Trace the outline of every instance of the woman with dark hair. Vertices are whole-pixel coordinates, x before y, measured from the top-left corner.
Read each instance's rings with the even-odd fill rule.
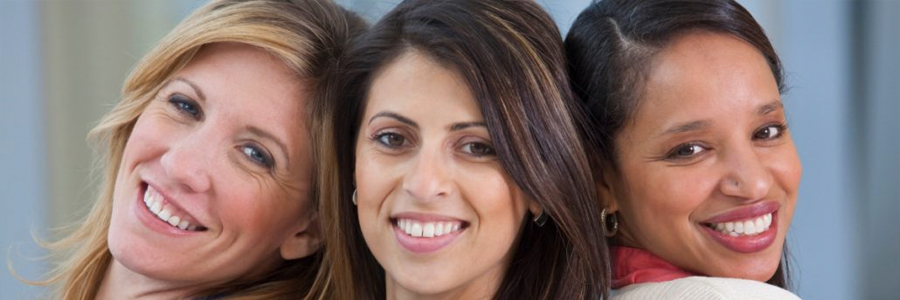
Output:
[[[795,299],[788,289],[785,237],[796,204],[801,168],[780,97],[784,90],[782,66],[763,30],[743,7],[731,0],[661,0],[643,1],[607,0],[595,2],[577,17],[565,43],[574,87],[590,116],[595,162],[599,164],[598,185],[604,208],[601,214],[605,231],[612,245],[613,289],[618,289],[615,299]]]
[[[332,271],[332,290],[336,299],[601,299],[607,295],[608,269],[592,173],[580,136],[578,106],[570,92],[561,38],[551,18],[532,1],[405,0],[363,35],[345,57],[339,80],[333,82],[337,101],[320,108],[318,115],[330,121],[325,144],[320,149],[327,167],[321,168],[323,194],[321,210],[327,246],[326,264]]]

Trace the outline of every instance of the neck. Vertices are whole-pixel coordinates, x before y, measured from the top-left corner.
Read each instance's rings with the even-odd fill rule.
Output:
[[[113,259],[101,283],[96,299],[100,300],[123,299],[141,299],[145,300],[160,299],[189,299],[189,297],[198,291],[198,287],[182,283],[181,284],[168,281],[160,280],[148,277],[130,270],[118,262],[117,260]]]
[[[405,288],[388,276],[386,276],[386,300],[434,300],[457,299],[492,299],[494,295],[498,290],[503,278],[503,274],[485,274],[485,275],[453,289],[434,293],[423,293]]]

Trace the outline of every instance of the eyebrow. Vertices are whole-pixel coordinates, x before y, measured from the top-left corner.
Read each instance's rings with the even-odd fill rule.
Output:
[[[415,122],[408,118],[400,115],[396,113],[388,111],[383,111],[385,112],[380,112],[376,114],[369,120],[367,124],[371,124],[371,122],[377,118],[382,117],[386,117],[395,119],[401,122],[418,129],[419,125]]]
[[[711,122],[707,120],[692,121],[694,122],[683,123],[673,127],[663,132],[661,135],[668,135],[681,133],[703,129],[711,126]]]
[[[757,110],[757,114],[760,115],[765,115],[779,109],[783,109],[783,104],[780,100],[776,100],[772,102],[771,103],[760,106]]]
[[[467,128],[476,127],[487,127],[485,123],[483,122],[462,122],[460,123],[455,123],[450,126],[450,131],[455,131],[462,130]]]
[[[246,130],[252,134],[264,139],[268,139],[277,145],[281,150],[285,157],[286,161],[286,165],[290,165],[290,158],[289,153],[286,146],[278,139],[273,135],[257,127],[251,126],[246,126]]]
[[[200,88],[196,84],[189,80],[185,78],[181,77],[177,77],[172,80],[172,82],[176,81],[184,83],[190,86],[195,92],[200,100],[206,101],[206,98],[204,94]]]

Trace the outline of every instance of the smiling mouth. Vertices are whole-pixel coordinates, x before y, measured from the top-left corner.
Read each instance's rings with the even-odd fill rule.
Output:
[[[176,208],[165,203],[164,197],[160,194],[151,186],[144,184],[145,188],[143,196],[143,202],[145,206],[155,217],[171,226],[182,230],[198,232],[205,231],[208,229],[203,226],[193,224],[180,214]]]
[[[455,233],[463,230],[468,227],[468,223],[457,221],[444,221],[426,222],[410,219],[394,219],[393,222],[402,232],[411,237],[422,238],[433,238]]]
[[[742,220],[717,223],[701,223],[702,225],[710,228],[723,234],[733,236],[731,237],[746,236],[754,236],[767,231],[771,226],[773,213],[769,213],[758,217]]]

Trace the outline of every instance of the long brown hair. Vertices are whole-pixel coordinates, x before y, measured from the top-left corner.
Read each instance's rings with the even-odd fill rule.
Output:
[[[421,53],[459,73],[472,92],[483,115],[501,165],[526,195],[541,205],[551,219],[542,228],[527,219],[518,242],[511,251],[512,259],[494,299],[601,299],[608,295],[609,272],[606,247],[599,221],[599,208],[589,161],[585,153],[579,126],[582,116],[570,90],[559,32],[551,18],[533,1],[409,0],[401,3],[357,40],[342,65],[340,76],[333,81],[336,101],[326,103],[316,114],[327,119],[322,157],[330,168],[321,168],[322,196],[321,211],[326,237],[326,263],[333,272],[334,297],[338,299],[381,299],[385,297],[385,274],[363,240],[355,207],[351,202],[354,173],[356,140],[368,91],[380,70],[407,51]]]
[[[633,117],[638,106],[644,81],[650,68],[649,64],[654,56],[676,37],[691,30],[704,30],[731,35],[744,41],[759,51],[768,64],[774,76],[779,92],[785,93],[785,86],[782,65],[773,47],[761,27],[744,7],[732,0],[604,0],[594,2],[578,16],[566,38],[566,49],[570,67],[573,89],[583,102],[590,116],[592,139],[588,146],[594,148],[596,163],[616,174],[620,171],[617,162],[615,139],[626,123]],[[775,273],[768,283],[784,288],[789,288],[787,244],[785,244],[781,262]]]
[[[91,132],[90,137],[98,153],[96,164],[98,173],[102,176],[99,197],[86,217],[68,237],[46,245],[59,261],[47,279],[36,284],[57,286],[53,299],[94,299],[112,259],[107,242],[115,180],[122,158],[123,151],[137,119],[161,87],[175,73],[185,67],[204,45],[221,42],[233,42],[246,44],[261,48],[283,61],[312,91],[307,105],[313,106],[318,102],[326,100],[322,96],[323,81],[352,37],[361,32],[365,25],[361,19],[328,0],[221,0],[210,2],[193,13],[161,40],[158,45],[141,60],[126,80],[122,92],[122,98]],[[219,287],[195,296],[225,295],[217,299],[291,299],[306,296],[311,287],[324,285],[324,279],[318,276],[321,252],[310,257],[286,262],[262,278],[248,278]],[[317,199],[317,191],[313,189],[310,199]]]

